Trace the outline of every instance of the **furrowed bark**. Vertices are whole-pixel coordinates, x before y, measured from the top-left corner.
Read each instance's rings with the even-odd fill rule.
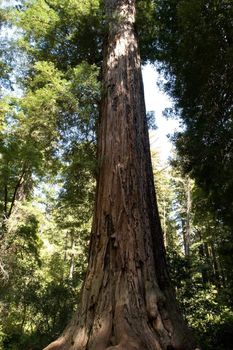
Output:
[[[138,44],[134,29],[135,11],[135,0],[105,0],[106,13],[109,20],[109,34],[105,51],[103,71],[103,91],[98,136],[99,178],[98,176],[94,217],[91,238],[88,270],[82,291],[81,303],[77,313],[60,338],[44,349],[46,350],[170,350],[175,349],[184,350],[194,349],[192,338],[181,317],[177,308],[167,271],[162,233],[157,209],[150,155],[142,79]]]

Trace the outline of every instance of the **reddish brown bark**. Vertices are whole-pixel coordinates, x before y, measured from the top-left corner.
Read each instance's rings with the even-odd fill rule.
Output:
[[[107,14],[111,20],[103,67],[103,94],[98,139],[99,179],[98,177],[95,210],[93,222],[88,269],[83,287],[80,306],[75,317],[59,339],[48,346],[45,350],[131,350],[194,349],[191,337],[177,309],[166,267],[163,240],[155,197],[148,136],[138,45],[134,30],[135,0],[105,0]]]

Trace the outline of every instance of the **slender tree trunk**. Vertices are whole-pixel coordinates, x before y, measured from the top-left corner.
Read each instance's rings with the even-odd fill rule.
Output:
[[[163,204],[163,234],[164,244],[167,249],[167,224],[166,219],[167,215],[166,210],[166,202],[164,197]]]
[[[81,303],[77,313],[60,338],[48,346],[45,350],[137,350],[194,349],[191,337],[177,309],[166,266],[163,241],[155,196],[149,146],[140,62],[138,51],[138,45],[134,30],[135,8],[135,0],[105,0],[105,7],[107,15],[110,20],[108,40],[105,51],[103,73],[103,93],[98,138],[98,147],[99,171],[88,268],[82,291]]]
[[[70,252],[71,250],[70,258],[70,262],[69,275],[69,279],[72,280],[73,278],[74,273],[75,259],[74,252],[73,252],[75,244],[74,239],[74,233],[72,230],[70,233]]]
[[[191,192],[191,182],[189,178],[187,177],[184,182],[184,187],[186,199],[186,204],[185,202],[186,208],[185,207],[186,213],[185,218],[182,222],[183,238],[184,245],[184,249],[185,257],[189,258],[190,256],[190,249],[191,229],[191,209],[192,205]]]
[[[211,253],[212,263],[214,275],[214,281],[216,285],[217,285],[219,289],[221,286],[220,272],[218,258],[216,254],[216,249],[213,243],[210,243]]]
[[[191,208],[192,204],[191,195],[191,183],[189,178],[187,178],[187,194],[186,192],[187,199],[186,216],[186,249],[185,254],[188,258],[190,255],[190,248],[191,230],[191,225],[190,227],[191,221]]]

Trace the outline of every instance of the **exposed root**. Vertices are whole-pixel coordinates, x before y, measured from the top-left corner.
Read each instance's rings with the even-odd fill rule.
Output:
[[[112,346],[105,349],[103,350],[142,350],[142,349],[139,345],[135,345],[135,343],[133,344],[129,342],[127,343],[122,343],[115,346]]]
[[[70,348],[67,345],[67,344],[64,337],[62,337],[60,338],[55,341],[51,343],[45,348],[42,350],[67,350]]]

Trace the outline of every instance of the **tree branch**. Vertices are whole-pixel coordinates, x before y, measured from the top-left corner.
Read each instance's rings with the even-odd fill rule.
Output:
[[[17,194],[20,187],[22,183],[23,177],[25,174],[26,170],[25,165],[22,170],[22,173],[15,187],[14,193],[12,199],[10,208],[8,214],[7,213],[7,218],[9,218],[11,214],[15,204]]]

